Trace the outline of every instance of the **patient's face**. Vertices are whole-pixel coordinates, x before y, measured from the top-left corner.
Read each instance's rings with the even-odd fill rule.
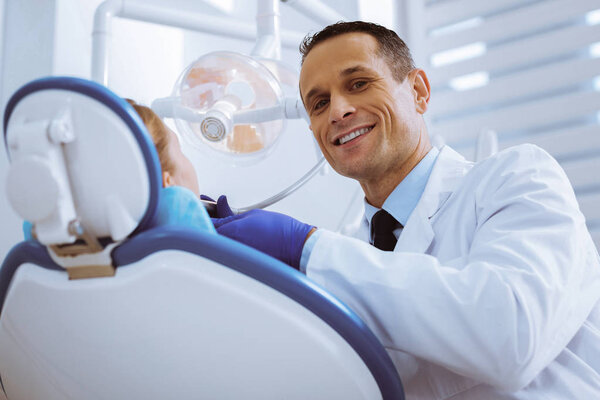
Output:
[[[191,162],[183,153],[178,139],[175,133],[169,130],[169,143],[168,154],[174,168],[169,174],[171,179],[166,179],[165,186],[171,186],[173,185],[186,187],[199,196],[198,178],[195,170]]]

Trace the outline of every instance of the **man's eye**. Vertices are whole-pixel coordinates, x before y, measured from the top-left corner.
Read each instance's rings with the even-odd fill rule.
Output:
[[[314,107],[314,110],[317,110],[327,105],[328,101],[324,99],[317,102]]]
[[[367,82],[365,81],[358,81],[352,84],[352,89],[359,89],[365,85],[366,85]]]

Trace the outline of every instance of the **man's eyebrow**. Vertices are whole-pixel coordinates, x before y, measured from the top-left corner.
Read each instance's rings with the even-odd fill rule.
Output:
[[[318,94],[318,93],[322,91],[319,87],[314,87],[316,88],[312,88],[308,93],[305,98],[306,99],[305,102],[308,105],[311,99],[311,98]]]
[[[343,76],[347,76],[357,72],[372,72],[372,70],[359,65],[357,65],[345,69],[341,71],[340,75]]]

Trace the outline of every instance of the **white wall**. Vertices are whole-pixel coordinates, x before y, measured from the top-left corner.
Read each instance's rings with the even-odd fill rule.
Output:
[[[5,0],[3,14],[3,26],[1,91],[0,95],[3,115],[5,105],[10,95],[24,83],[41,76],[52,74],[54,35],[54,19],[56,2],[54,0],[42,1]],[[0,153],[0,184],[2,194],[0,198],[0,257],[2,258],[14,244],[21,240],[21,221],[12,210],[4,193],[4,188],[8,166],[8,162],[3,143]]]
[[[11,223],[7,220],[12,217],[14,220],[14,216],[2,215],[3,214],[8,214],[8,212],[4,213],[0,212],[0,245],[5,242],[9,243],[13,241],[9,234]],[[4,20],[5,0],[1,0],[0,3],[0,60],[3,60],[3,50],[4,26],[5,28]],[[0,63],[0,107],[4,108],[3,92],[3,75],[4,67],[3,63]],[[5,171],[8,163],[6,156],[3,151],[0,151],[0,171]],[[0,210],[6,209],[8,205],[5,196],[0,196]],[[5,252],[0,246],[0,256],[4,256]],[[4,182],[4,175],[0,173],[0,182]],[[3,398],[2,395],[0,392],[0,398]]]
[[[4,26],[4,18],[5,0],[1,0],[0,3],[0,60],[2,59],[3,52],[3,48]],[[0,63],[0,95],[1,96],[3,90],[1,89],[3,88],[2,84],[3,66],[1,62]],[[0,102],[2,101],[2,98],[0,97]]]

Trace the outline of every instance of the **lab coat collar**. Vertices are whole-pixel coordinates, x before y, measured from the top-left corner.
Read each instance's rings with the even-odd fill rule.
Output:
[[[445,146],[441,149],[422,196],[401,233],[394,251],[426,252],[434,238],[434,232],[431,223],[431,218],[437,213],[453,192],[473,164],[449,147]]]

